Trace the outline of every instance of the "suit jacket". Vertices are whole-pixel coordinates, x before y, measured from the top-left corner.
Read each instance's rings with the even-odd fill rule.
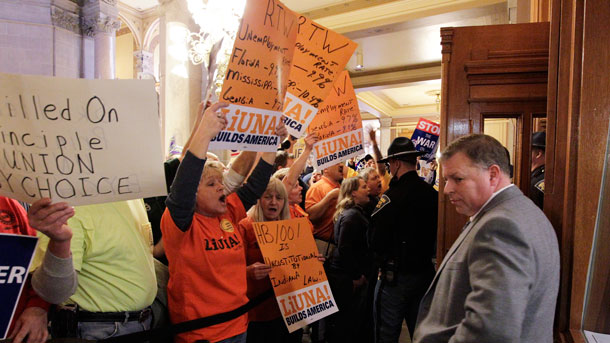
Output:
[[[421,302],[413,342],[418,343],[456,342],[497,343],[511,342],[528,343],[551,343],[553,338],[552,332],[559,281],[559,254],[556,234],[542,211],[514,185],[496,195],[463,231],[451,248],[440,266],[432,283]]]

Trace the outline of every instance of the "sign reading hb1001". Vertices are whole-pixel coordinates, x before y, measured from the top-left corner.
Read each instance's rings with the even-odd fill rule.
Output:
[[[255,235],[266,264],[272,267],[269,277],[283,318],[288,330],[292,332],[308,324],[316,321],[338,311],[336,304],[331,292],[322,264],[317,258],[318,251],[313,238],[311,224],[307,218],[297,218],[289,220],[266,222],[257,222],[253,223]]]

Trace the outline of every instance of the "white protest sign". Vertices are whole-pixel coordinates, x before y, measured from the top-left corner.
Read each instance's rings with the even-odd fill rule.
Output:
[[[141,198],[166,194],[157,100],[153,80],[100,80],[68,79],[36,76],[0,74],[0,195],[31,203],[42,197],[50,197],[55,201],[65,201],[73,205],[83,205]]]

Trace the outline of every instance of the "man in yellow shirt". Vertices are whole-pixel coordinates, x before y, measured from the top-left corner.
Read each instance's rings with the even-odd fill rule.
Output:
[[[67,222],[73,233],[71,245],[74,267],[78,274],[78,286],[75,294],[56,312],[52,322],[51,332],[54,338],[75,337],[92,340],[97,340],[137,332],[150,328],[151,318],[150,306],[154,300],[157,290],[152,253],[152,232],[143,201],[139,199],[126,201],[75,207],[75,215]],[[43,256],[49,240],[41,236],[36,258]],[[37,266],[37,261],[32,265]]]

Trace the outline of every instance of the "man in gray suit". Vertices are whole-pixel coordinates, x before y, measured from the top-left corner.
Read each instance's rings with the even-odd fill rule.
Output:
[[[552,330],[559,280],[559,255],[556,234],[543,212],[514,185],[510,181],[509,163],[505,150],[499,142],[490,136],[476,134],[459,138],[447,147],[441,157],[442,172],[445,182],[444,192],[459,213],[469,216],[470,220],[443,260],[430,287],[421,302],[413,342],[418,343],[456,342],[497,343],[511,342],[528,343],[551,343],[553,338]]]

